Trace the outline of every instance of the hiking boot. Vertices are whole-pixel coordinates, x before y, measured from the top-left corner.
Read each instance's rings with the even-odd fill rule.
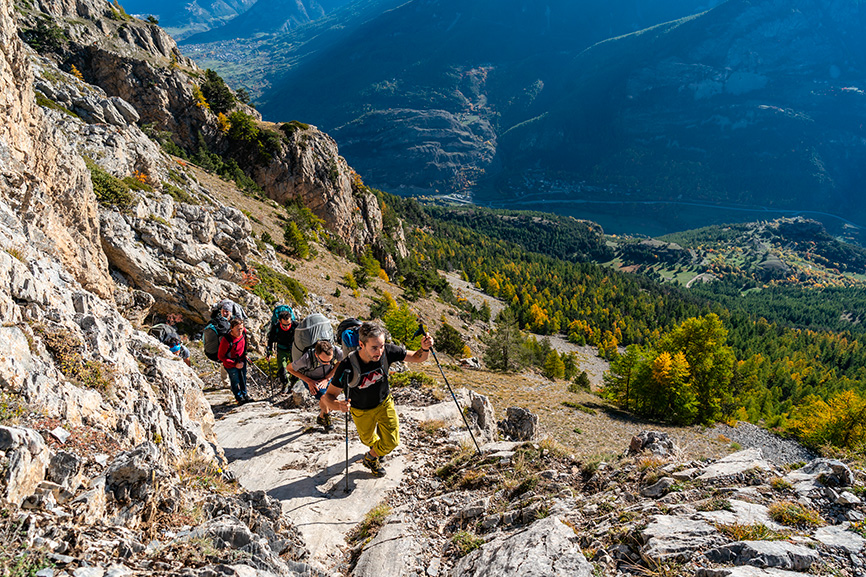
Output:
[[[362,464],[370,470],[373,476],[378,477],[384,477],[386,473],[385,469],[381,466],[379,457],[372,457],[369,453],[365,453]]]
[[[326,414],[324,415],[319,415],[316,420],[317,424],[322,426],[325,433],[332,431],[334,427],[331,420],[330,414]]]

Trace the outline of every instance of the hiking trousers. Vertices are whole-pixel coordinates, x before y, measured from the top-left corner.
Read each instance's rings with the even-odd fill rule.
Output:
[[[288,351],[277,349],[276,353],[278,372],[278,378],[282,385],[288,384],[290,376],[287,371],[287,366],[291,364],[292,360],[292,355],[290,350]]]
[[[390,395],[382,403],[373,409],[365,410],[351,408],[351,415],[358,431],[361,442],[375,451],[378,456],[383,457],[395,449],[399,444],[399,426],[397,414],[393,399]]]
[[[231,390],[235,398],[238,402],[248,398],[246,383],[247,371],[247,365],[245,363],[242,369],[232,368],[226,368],[230,381]]]

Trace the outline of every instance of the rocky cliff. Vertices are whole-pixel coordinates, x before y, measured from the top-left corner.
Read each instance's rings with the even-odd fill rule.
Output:
[[[7,235],[6,242],[19,242],[21,251],[31,244],[57,256],[71,274],[86,287],[103,296],[111,295],[107,261],[100,249],[98,214],[87,170],[82,160],[57,133],[56,129],[43,119],[42,110],[36,106],[33,91],[19,88],[32,86],[33,78],[27,53],[18,38],[11,3],[6,2],[0,15],[0,41],[5,48],[0,63],[0,92],[3,96],[3,121],[0,127],[0,161],[2,165],[3,196],[10,218],[20,219],[20,227],[29,233],[14,240]],[[4,233],[9,236],[14,227],[5,226]]]
[[[238,284],[258,266],[286,273],[271,246],[251,240],[251,222],[240,210],[221,204],[185,163],[170,157],[138,127],[145,118],[181,132],[206,128],[215,115],[192,105],[192,79],[177,69],[194,65],[178,57],[172,68],[173,43],[158,28],[129,19],[113,5],[97,1],[22,3],[0,0],[0,219],[0,318],[0,498],[4,506],[0,567],[59,565],[77,571],[97,567],[117,575],[130,573],[123,562],[142,572],[168,574],[186,564],[170,561],[179,549],[196,550],[196,543],[224,543],[226,563],[238,560],[231,551],[243,548],[250,565],[285,575],[310,574],[303,562],[307,552],[291,521],[267,495],[244,492],[222,468],[226,460],[214,434],[214,417],[197,373],[143,331],[143,323],[154,315],[180,311],[192,325],[204,322],[216,300],[229,297],[243,304],[256,324],[270,315],[264,301]],[[144,551],[156,535],[169,546],[154,557]],[[18,37],[41,49],[41,56]]]
[[[374,198],[355,185],[356,180],[332,139],[310,126],[296,137],[279,139],[279,146],[264,158],[257,149],[241,146],[227,130],[225,122],[201,98],[202,71],[190,60],[179,53],[175,43],[159,26],[130,17],[113,5],[99,0],[81,0],[70,2],[46,0],[35,5],[19,3],[17,17],[22,36],[63,71],[76,73],[87,87],[99,87],[105,93],[95,103],[79,96],[77,102],[68,101],[62,89],[46,96],[64,105],[90,123],[147,128],[149,134],[157,134],[192,153],[203,147],[233,159],[247,170],[267,196],[280,202],[299,197],[358,253],[370,245],[384,258],[380,210]],[[113,174],[121,178],[133,175],[129,168],[150,174],[133,163],[122,170],[116,166]],[[258,120],[261,116],[253,109],[236,101],[235,109]],[[261,129],[274,136],[272,129],[262,125]]]

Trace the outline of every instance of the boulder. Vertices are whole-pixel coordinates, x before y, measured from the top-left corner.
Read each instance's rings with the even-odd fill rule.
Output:
[[[475,423],[480,431],[485,441],[495,441],[498,437],[498,431],[496,421],[495,411],[491,403],[487,397],[470,390],[469,394],[470,400],[470,407],[473,414]]]
[[[665,457],[671,456],[675,449],[674,443],[670,439],[667,433],[655,431],[642,431],[633,437],[630,443],[629,450],[629,454],[637,454],[647,450],[654,455]]]
[[[25,428],[0,426],[0,453],[4,453],[6,462],[2,498],[7,502],[19,505],[28,497],[34,493],[39,485],[45,478],[45,473],[50,460],[49,450],[40,434],[32,429]]]
[[[821,458],[815,459],[799,469],[792,471],[785,476],[785,480],[792,484],[798,493],[805,493],[825,487],[851,487],[854,482],[854,476],[849,467],[839,460]]]
[[[452,577],[500,577],[504,575],[515,575],[516,568],[520,568],[518,573],[523,577],[559,577],[563,576],[590,577],[594,574],[592,565],[586,560],[579,547],[577,534],[557,517],[548,517],[535,522],[524,531],[508,536],[503,535],[495,538],[459,561],[452,571]]]
[[[507,438],[514,441],[530,441],[536,439],[539,419],[538,416],[525,409],[517,407],[509,407],[506,411],[506,418],[498,423],[499,430]]]
[[[670,477],[663,477],[652,485],[641,490],[641,495],[645,497],[654,498],[660,497],[666,494],[668,490],[676,483],[676,480]]]

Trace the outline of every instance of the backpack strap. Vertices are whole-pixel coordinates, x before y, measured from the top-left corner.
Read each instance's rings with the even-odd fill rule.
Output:
[[[356,350],[350,353],[348,357],[349,362],[352,369],[352,378],[347,384],[348,388],[355,388],[359,384],[361,376],[360,365],[360,361],[358,357],[358,351]],[[389,362],[387,356],[387,351],[384,351],[380,359],[380,364],[384,376],[387,377],[389,369]]]

